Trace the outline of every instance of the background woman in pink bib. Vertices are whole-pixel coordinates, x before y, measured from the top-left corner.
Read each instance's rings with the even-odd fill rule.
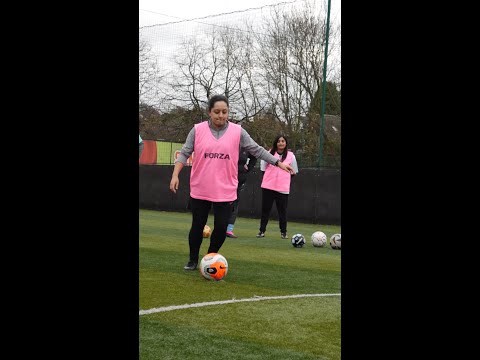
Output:
[[[192,222],[189,234],[189,262],[184,266],[184,270],[195,270],[198,264],[199,252],[203,239],[203,229],[207,222],[210,209],[213,205],[214,219],[214,225],[210,240],[210,245],[207,252],[218,252],[225,241],[228,222],[232,209],[232,204],[237,198],[238,172],[238,164],[240,148],[243,148],[251,154],[267,163],[278,167],[289,176],[293,170],[291,166],[280,161],[262,147],[257,144],[241,126],[228,121],[229,107],[228,99],[222,95],[213,95],[208,102],[208,114],[210,119],[194,125],[187,138],[175,163],[170,185],[170,190],[175,193],[179,186],[179,180],[178,175],[185,165],[189,157],[195,152],[190,179],[190,206],[192,213]]]
[[[262,160],[260,164],[260,170],[264,172],[263,179],[261,184],[262,192],[262,211],[259,232],[256,236],[260,238],[265,236],[266,229],[269,219],[270,212],[274,201],[275,201],[279,217],[279,227],[282,240],[288,238],[287,231],[287,214],[288,196],[290,192],[291,178],[298,173],[298,167],[295,156],[292,152],[288,150],[288,139],[283,135],[278,135],[273,142],[272,148],[270,152],[275,158],[280,160],[285,164],[290,165],[294,170],[290,173],[284,172]]]

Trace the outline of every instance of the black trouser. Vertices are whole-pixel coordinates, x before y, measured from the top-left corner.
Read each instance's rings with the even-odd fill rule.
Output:
[[[210,209],[213,204],[214,216],[214,221],[213,230],[210,239],[210,245],[208,249],[208,253],[219,251],[225,240],[226,236],[226,231],[228,223],[228,219],[232,210],[232,202],[214,202],[190,198],[190,205],[192,213],[192,223],[189,235],[190,261],[198,263],[200,249],[203,239],[203,229],[207,222]]]
[[[279,217],[279,226],[281,233],[287,233],[287,216],[288,194],[283,194],[276,191],[271,190],[262,188],[262,210],[260,226],[260,231],[265,233],[269,218],[270,213],[274,200],[275,202]]]

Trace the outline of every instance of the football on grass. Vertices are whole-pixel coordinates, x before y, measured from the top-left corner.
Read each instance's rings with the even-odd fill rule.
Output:
[[[331,248],[337,250],[341,250],[341,234],[334,234],[330,239],[330,244]]]
[[[327,241],[327,237],[326,234],[320,231],[317,231],[313,233],[311,237],[312,245],[315,247],[324,247]]]
[[[204,226],[203,234],[203,238],[209,238],[211,234],[211,228],[207,225]]]
[[[209,253],[203,257],[200,263],[200,272],[203,277],[209,280],[218,281],[223,279],[227,275],[228,269],[228,263],[225,257],[218,253]]]
[[[296,234],[292,236],[291,241],[292,245],[297,248],[300,248],[304,246],[305,244],[305,237],[301,234]]]

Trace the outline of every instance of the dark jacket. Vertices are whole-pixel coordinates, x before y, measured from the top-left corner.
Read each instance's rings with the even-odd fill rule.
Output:
[[[244,184],[247,178],[247,176],[248,172],[252,170],[257,162],[257,158],[250,154],[250,153],[243,149],[241,149],[240,152],[238,164],[238,185],[239,187]],[[245,164],[247,163],[247,159],[251,159],[250,160],[247,166],[248,170],[245,169]]]

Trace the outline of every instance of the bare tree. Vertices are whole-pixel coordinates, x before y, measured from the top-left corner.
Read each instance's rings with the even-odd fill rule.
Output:
[[[182,44],[182,48],[175,60],[179,70],[178,74],[170,84],[172,91],[167,95],[167,100],[187,107],[204,111],[208,99],[215,94],[223,94],[228,97],[231,104],[231,111],[238,115],[239,120],[252,118],[266,107],[262,102],[257,88],[258,77],[255,73],[256,66],[253,54],[253,38],[247,33],[235,27],[221,29],[214,29],[203,35],[201,40],[199,36]]]
[[[295,143],[295,138],[301,129],[303,119],[308,113],[310,106],[322,84],[324,55],[326,36],[326,13],[316,10],[314,5],[307,3],[302,7],[284,11],[277,7],[273,8],[269,17],[265,18],[262,26],[257,30],[252,29],[251,32],[255,34],[257,50],[258,62],[262,69],[263,79],[266,89],[266,95],[278,120],[286,123],[289,135],[294,138],[291,144]],[[330,33],[331,37],[336,38],[336,31]]]
[[[157,104],[159,100],[159,88],[158,84],[162,81],[163,77],[160,73],[156,56],[152,53],[151,48],[148,42],[144,40],[140,40],[139,43],[139,103],[143,103],[151,105]]]

